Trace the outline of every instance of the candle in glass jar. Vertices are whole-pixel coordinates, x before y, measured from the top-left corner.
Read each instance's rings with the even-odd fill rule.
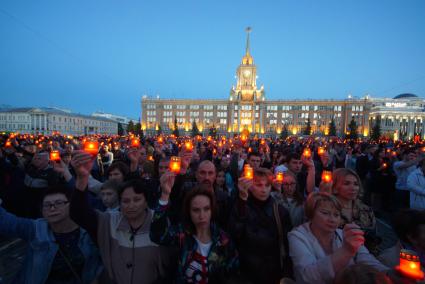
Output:
[[[55,150],[54,150],[50,152],[50,160],[53,161],[60,161],[60,155],[59,151]]]
[[[284,177],[284,176],[283,172],[278,172],[276,175],[276,181],[280,183],[283,183]]]
[[[248,164],[244,166],[244,177],[248,179],[253,179],[254,173],[253,168],[249,165]]]
[[[401,251],[400,249],[400,265],[396,267],[397,272],[398,271],[405,276],[412,279],[416,280],[420,280],[424,279],[424,273],[422,272],[419,257],[414,251],[402,249]]]
[[[333,172],[324,170],[322,173],[322,176],[321,177],[323,182],[328,183],[332,181],[332,173]]]
[[[305,148],[303,154],[304,157],[309,158],[311,157],[311,150],[309,148]]]
[[[193,145],[190,141],[186,141],[188,142],[185,142],[185,150],[188,152],[192,152],[193,150]]]
[[[136,147],[136,148],[140,147],[140,140],[136,138],[133,138],[131,141],[131,147]]]
[[[176,156],[172,156],[174,157],[171,157],[169,167],[170,171],[176,173],[174,174],[179,174],[181,169],[181,158]]]
[[[84,151],[92,155],[97,155],[98,153],[99,147],[99,143],[96,141],[86,141],[84,144]]]

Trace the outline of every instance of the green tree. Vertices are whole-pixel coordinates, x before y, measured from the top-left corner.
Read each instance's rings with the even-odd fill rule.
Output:
[[[328,136],[335,136],[337,135],[336,130],[336,126],[334,118],[332,116],[332,119],[330,123],[329,122],[329,127]]]
[[[310,118],[308,118],[306,123],[306,127],[305,125],[303,132],[303,135],[311,135],[311,123]]]
[[[133,134],[134,130],[134,124],[132,120],[130,120],[127,126],[127,133],[132,132]]]
[[[286,125],[284,125],[280,135],[281,140],[282,139],[286,139],[289,135],[288,129],[287,129]]]
[[[175,116],[174,125],[173,134],[175,137],[179,137],[179,131],[178,126],[177,119]]]
[[[199,128],[198,127],[195,121],[196,120],[193,120],[191,134],[192,137],[194,137],[200,134]]]
[[[348,139],[357,139],[358,134],[357,131],[357,124],[355,120],[354,121],[354,116],[353,116],[348,126],[348,132],[349,132],[347,136]]]
[[[217,130],[214,124],[213,125],[209,130],[209,136],[213,137],[215,140],[217,135]]]
[[[377,116],[375,122],[375,123],[372,128],[371,135],[370,135],[372,140],[378,141],[381,136],[381,120],[380,116]]]
[[[124,129],[122,123],[118,123],[118,135],[122,136],[123,134],[124,136]]]
[[[139,122],[137,122],[134,127],[134,134],[136,135],[140,135],[141,129],[142,131],[141,127],[141,123]]]

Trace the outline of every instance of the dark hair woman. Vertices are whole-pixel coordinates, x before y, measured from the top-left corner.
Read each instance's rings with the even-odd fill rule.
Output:
[[[151,227],[151,240],[162,245],[177,246],[180,251],[177,279],[177,283],[223,283],[228,277],[234,273],[238,266],[238,255],[233,243],[227,234],[218,227],[214,221],[215,209],[215,199],[212,191],[204,187],[200,186],[193,189],[186,194],[183,209],[183,222],[177,225],[169,227],[167,217],[170,192],[163,191],[158,206],[155,210],[153,221]]]

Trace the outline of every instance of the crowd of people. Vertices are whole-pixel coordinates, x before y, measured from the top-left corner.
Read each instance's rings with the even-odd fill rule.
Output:
[[[334,137],[317,137],[261,138],[245,135],[230,137],[176,137],[172,135],[159,135],[150,137],[89,135],[82,137],[55,135],[50,136],[8,133],[0,136],[0,238],[19,238],[28,242],[26,256],[20,272],[16,274],[15,283],[53,284],[100,283],[134,284],[153,283],[359,283],[408,283],[408,277],[394,270],[400,261],[400,252],[407,250],[425,264],[425,145],[418,142],[350,140]],[[394,246],[382,250],[382,237],[378,235],[376,214],[384,214],[389,220],[399,240]]]

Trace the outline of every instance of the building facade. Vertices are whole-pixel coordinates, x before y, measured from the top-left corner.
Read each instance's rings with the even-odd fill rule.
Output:
[[[329,123],[334,119],[338,136],[346,133],[351,120],[354,119],[358,127],[357,132],[363,136],[368,136],[377,116],[382,117],[383,129],[387,132],[403,131],[407,137],[411,137],[418,131],[424,135],[425,100],[417,97],[397,97],[393,99],[375,99],[367,95],[362,98],[349,97],[341,100],[267,100],[264,86],[257,88],[257,69],[250,51],[250,30],[248,27],[245,53],[236,71],[237,84],[231,88],[229,98],[225,100],[210,100],[206,99],[196,100],[162,99],[143,96],[141,104],[141,122],[143,130],[149,134],[154,134],[159,127],[164,133],[170,133],[174,128],[174,120],[176,120],[178,128],[185,134],[189,134],[192,128],[192,123],[196,122],[199,130],[205,134],[214,126],[219,134],[227,134],[232,135],[246,129],[261,136],[270,137],[279,135],[285,127],[291,134],[301,134],[309,120],[311,127],[311,134],[318,135],[327,135],[329,130]],[[390,112],[392,117],[400,119],[390,124],[386,121],[390,117]],[[395,114],[400,111],[405,113],[398,115]]]
[[[138,121],[138,119],[131,118],[129,117],[112,114],[98,111],[91,114],[93,115],[91,116],[105,118],[122,124],[125,129],[127,125],[128,125],[131,120],[133,123],[137,123]]]
[[[112,120],[100,117],[77,114],[66,111],[53,108],[11,108],[9,109],[0,110],[0,131],[6,131],[23,133],[40,134],[48,135],[55,131],[62,133],[60,134],[79,136],[77,135],[98,134],[115,135],[118,131],[118,123]]]
[[[413,94],[401,94],[391,99],[385,99],[377,98],[371,101],[370,116],[370,128],[372,128],[377,122],[380,123],[381,133],[386,136],[393,137],[396,139],[412,138],[417,135],[422,139],[425,139],[425,100]]]

